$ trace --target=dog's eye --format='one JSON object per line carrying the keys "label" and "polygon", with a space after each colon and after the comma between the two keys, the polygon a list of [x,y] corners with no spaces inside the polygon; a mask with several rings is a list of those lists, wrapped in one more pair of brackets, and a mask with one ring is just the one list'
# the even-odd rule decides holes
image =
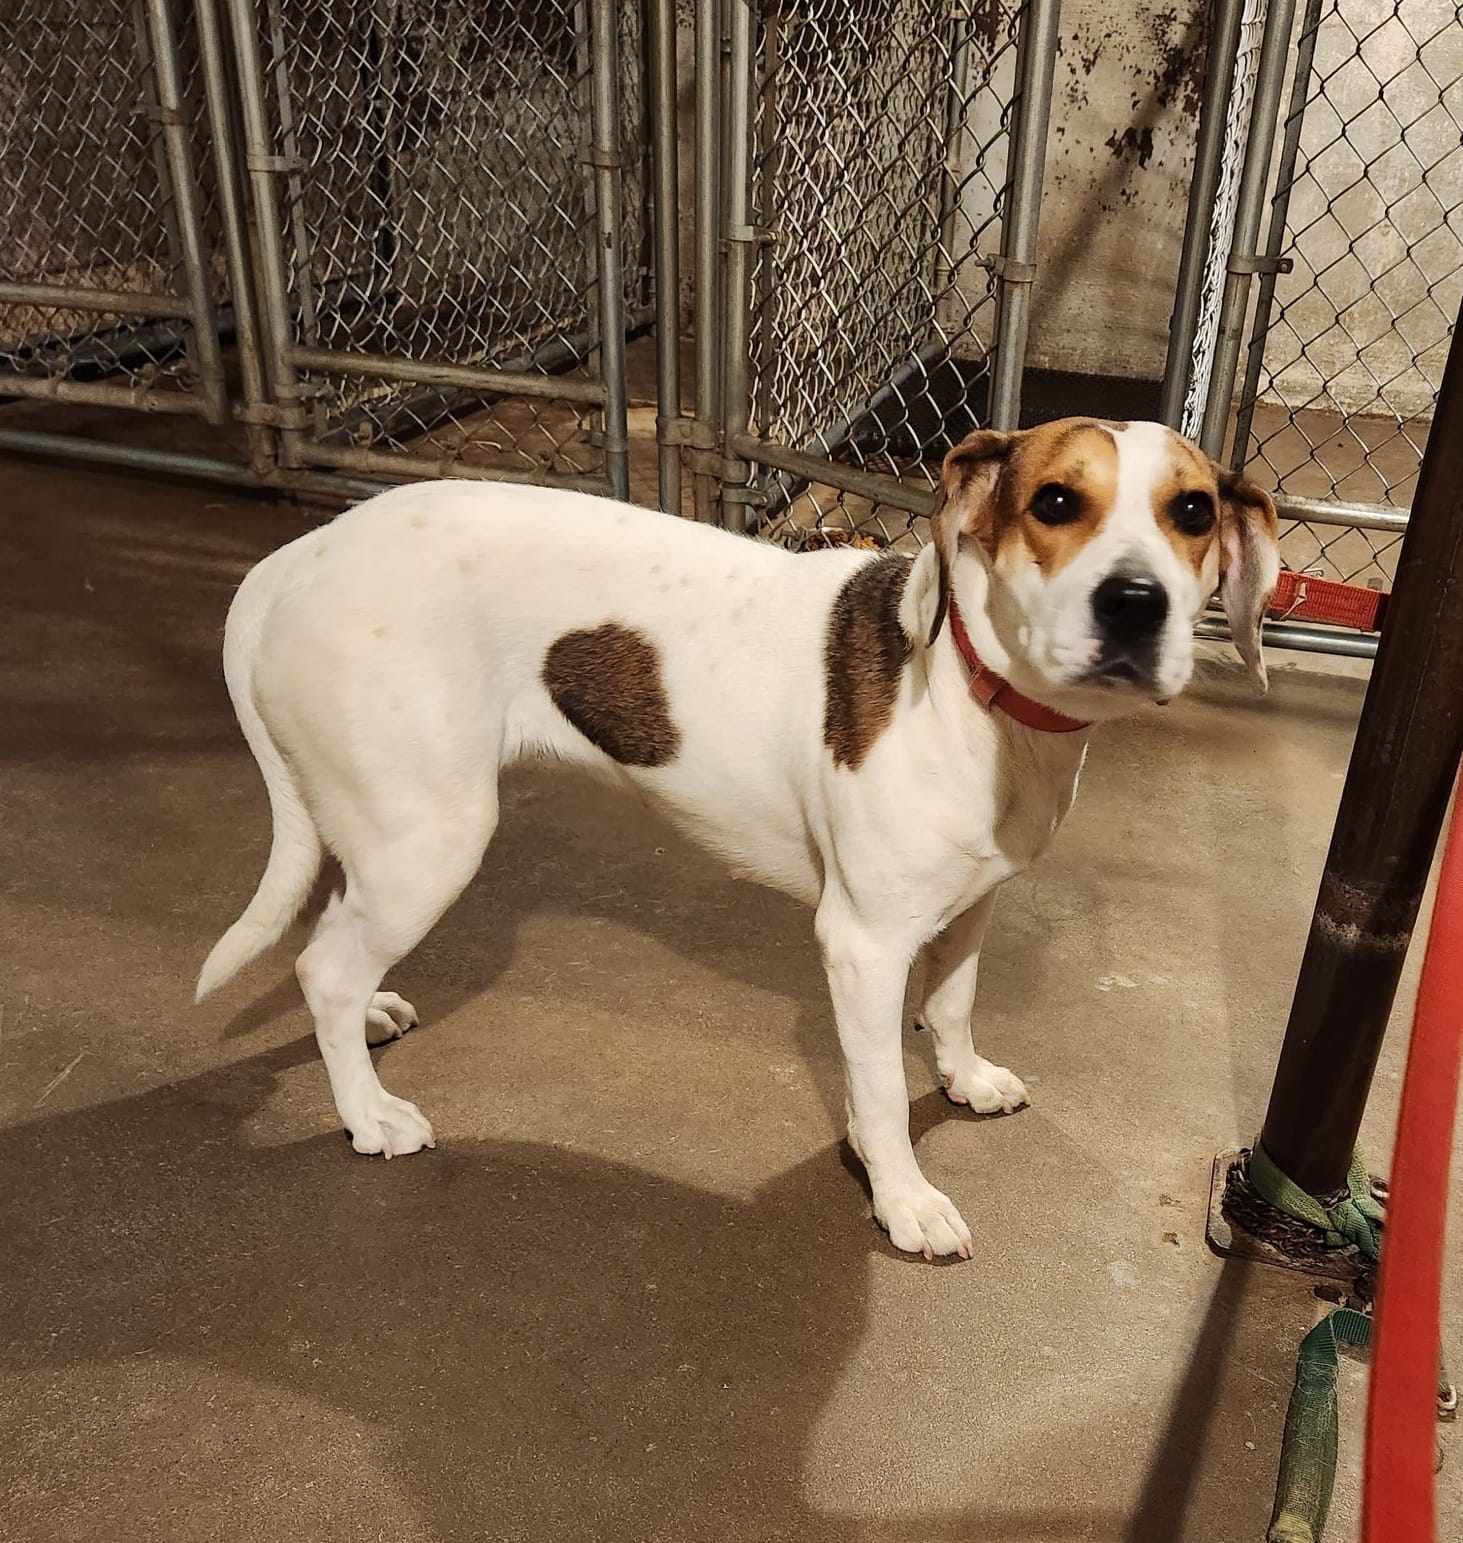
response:
{"label": "dog's eye", "polygon": [[1062,525],[1075,519],[1081,511],[1080,496],[1073,490],[1061,484],[1051,483],[1040,487],[1031,501],[1030,510],[1034,517],[1046,525]]}
{"label": "dog's eye", "polygon": [[1197,490],[1178,494],[1170,504],[1170,511],[1174,524],[1181,533],[1191,536],[1201,536],[1208,533],[1214,526],[1216,516],[1213,502],[1208,494]]}

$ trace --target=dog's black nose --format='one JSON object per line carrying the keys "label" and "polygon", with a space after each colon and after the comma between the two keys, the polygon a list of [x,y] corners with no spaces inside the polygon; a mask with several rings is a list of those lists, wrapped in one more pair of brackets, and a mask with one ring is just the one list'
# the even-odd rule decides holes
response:
{"label": "dog's black nose", "polygon": [[1093,612],[1099,627],[1105,637],[1118,642],[1133,642],[1150,637],[1161,627],[1168,613],[1169,599],[1164,585],[1152,578],[1113,573],[1095,588],[1092,599]]}

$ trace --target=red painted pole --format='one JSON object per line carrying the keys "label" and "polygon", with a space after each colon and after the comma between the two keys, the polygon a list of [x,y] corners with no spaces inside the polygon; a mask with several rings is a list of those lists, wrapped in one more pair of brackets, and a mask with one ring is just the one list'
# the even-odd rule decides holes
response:
{"label": "red painted pole", "polygon": [[1441,1289],[1451,1150],[1463,1049],[1463,817],[1456,811],[1448,832],[1414,1018],[1391,1173],[1377,1305],[1368,1412],[1363,1503],[1363,1543],[1437,1543],[1435,1500],[1436,1408],[1441,1329]]}

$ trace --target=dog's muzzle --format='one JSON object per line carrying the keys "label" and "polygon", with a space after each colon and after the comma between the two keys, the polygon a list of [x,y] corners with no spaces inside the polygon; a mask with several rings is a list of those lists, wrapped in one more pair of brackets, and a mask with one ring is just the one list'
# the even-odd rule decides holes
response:
{"label": "dog's muzzle", "polygon": [[1169,612],[1169,596],[1163,584],[1149,575],[1114,572],[1102,580],[1093,591],[1091,604],[1099,652],[1090,674],[1092,680],[1149,688],[1155,680],[1158,660],[1158,643]]}

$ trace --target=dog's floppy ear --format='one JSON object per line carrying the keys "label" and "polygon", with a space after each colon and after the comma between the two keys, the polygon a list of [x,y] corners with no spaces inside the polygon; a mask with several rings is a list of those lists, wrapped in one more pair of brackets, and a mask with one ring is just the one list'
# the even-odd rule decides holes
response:
{"label": "dog's floppy ear", "polygon": [[990,548],[994,534],[995,495],[1002,470],[1018,435],[994,430],[976,430],[946,454],[943,463],[937,505],[931,520],[932,547],[935,553],[935,571],[918,601],[916,634],[932,645],[938,636],[948,610],[954,562],[961,536],[972,536]]}
{"label": "dog's floppy ear", "polygon": [[1213,464],[1220,497],[1220,596],[1233,640],[1260,693],[1267,689],[1267,675],[1261,644],[1261,624],[1277,582],[1280,569],[1277,516],[1270,496],[1242,475]]}

